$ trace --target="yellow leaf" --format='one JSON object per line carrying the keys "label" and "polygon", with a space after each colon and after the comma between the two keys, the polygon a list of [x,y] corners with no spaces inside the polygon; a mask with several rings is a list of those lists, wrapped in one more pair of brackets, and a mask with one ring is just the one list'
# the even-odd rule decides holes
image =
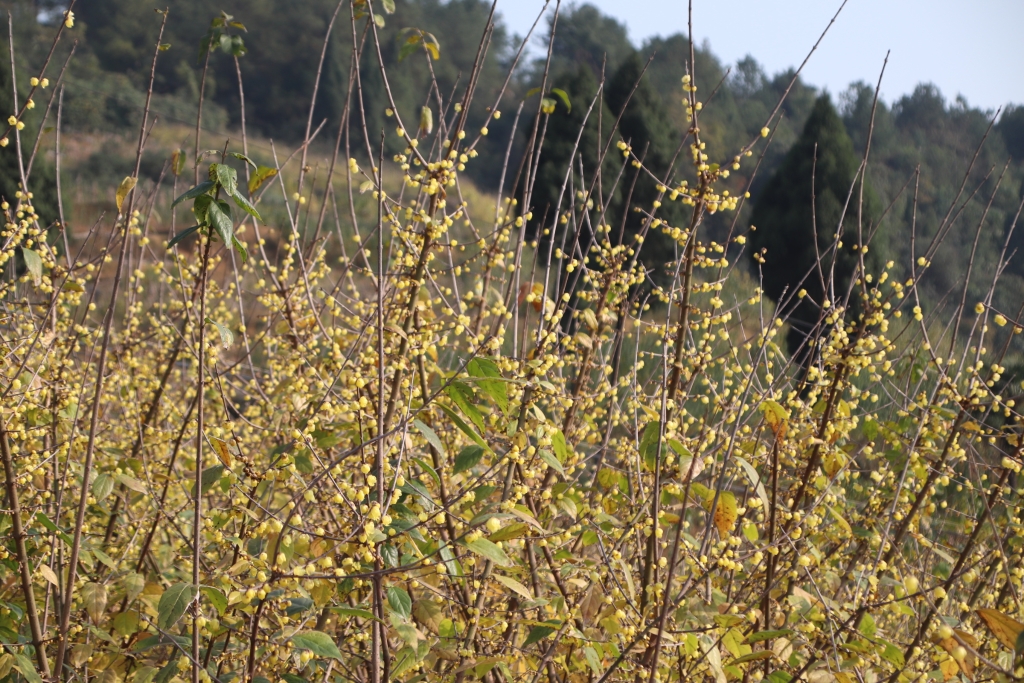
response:
{"label": "yellow leaf", "polygon": [[994,609],[980,609],[976,611],[993,634],[1002,644],[1012,651],[1016,651],[1018,638],[1024,629],[1024,625]]}
{"label": "yellow leaf", "polygon": [[[936,643],[951,656],[950,661],[957,663],[952,659],[953,651],[961,645],[957,638],[951,637],[943,639],[936,634],[931,639]],[[968,650],[968,655],[962,662],[957,664],[956,668],[948,667],[952,671],[954,676],[961,668],[968,677],[973,677],[976,656]],[[977,648],[978,642],[974,636],[959,629],[954,629],[955,633],[962,641],[966,643],[972,648]],[[945,677],[947,668],[941,667]],[[950,675],[943,680],[949,680]]]}
{"label": "yellow leaf", "polygon": [[943,681],[949,681],[958,674],[960,668],[955,660],[951,657],[940,662],[939,667],[943,677]]}
{"label": "yellow leaf", "polygon": [[429,106],[423,106],[421,109],[420,120],[418,134],[420,138],[430,135],[433,129],[433,120],[432,111]]}
{"label": "yellow leaf", "polygon": [[51,568],[51,567],[45,564],[41,564],[39,567],[39,570],[43,577],[50,583],[55,586],[58,586],[58,578],[55,572]]}
{"label": "yellow leaf", "polygon": [[116,192],[116,205],[119,212],[121,211],[122,205],[129,192],[136,186],[137,178],[128,176],[120,184]]}
{"label": "yellow leaf", "polygon": [[494,578],[499,582],[528,600],[533,600],[533,597],[528,588],[521,583],[510,577],[495,574]]}
{"label": "yellow leaf", "polygon": [[730,492],[721,492],[718,503],[715,509],[713,521],[720,534],[725,535],[729,533],[735,524],[738,515],[737,510],[737,502],[735,496]]}
{"label": "yellow leaf", "polygon": [[216,453],[225,467],[231,468],[232,459],[226,442],[217,438],[210,438],[210,441]]}
{"label": "yellow leaf", "polygon": [[790,412],[774,400],[768,399],[761,404],[760,409],[764,416],[765,420],[777,438],[782,439],[785,435],[787,426],[787,422],[790,417]]}

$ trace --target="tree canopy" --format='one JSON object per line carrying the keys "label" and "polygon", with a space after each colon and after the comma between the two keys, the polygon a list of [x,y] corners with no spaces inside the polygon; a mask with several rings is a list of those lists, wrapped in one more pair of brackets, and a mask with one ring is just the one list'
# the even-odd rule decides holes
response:
{"label": "tree canopy", "polygon": [[[823,94],[817,100],[801,135],[757,197],[752,211],[751,257],[760,272],[765,293],[779,303],[789,294],[792,300],[791,332],[788,337],[790,352],[795,352],[818,323],[821,311],[846,300],[848,287],[861,259],[860,248],[866,245],[878,204],[870,188],[864,187],[864,203],[861,209],[859,181],[855,183],[859,165],[852,142],[828,94]],[[877,246],[865,255],[865,270],[877,272],[879,250]]]}

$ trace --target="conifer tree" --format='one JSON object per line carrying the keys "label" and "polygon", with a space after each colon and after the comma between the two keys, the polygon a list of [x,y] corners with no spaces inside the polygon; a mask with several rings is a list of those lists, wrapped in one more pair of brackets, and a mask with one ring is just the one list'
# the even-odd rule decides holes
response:
{"label": "conifer tree", "polygon": [[[649,74],[643,74],[643,63],[639,54],[633,51],[623,62],[613,75],[608,85],[607,99],[612,113],[619,117],[618,136],[631,146],[635,154],[643,157],[644,170],[630,168],[623,177],[620,204],[614,207],[610,220],[615,235],[624,224],[625,241],[642,229],[646,215],[635,208],[650,212],[658,195],[657,184],[665,180],[679,141],[678,131],[671,125],[665,103],[653,86]],[[651,271],[656,282],[671,280],[671,273],[667,273],[664,266],[675,258],[675,247],[672,240],[657,229],[648,231],[640,258]],[[665,201],[657,212],[657,216],[670,225],[678,227],[684,218],[681,204]]]}
{"label": "conifer tree", "polygon": [[[832,306],[843,303],[859,261],[858,248],[861,234],[867,240],[878,203],[869,185],[865,187],[862,220],[859,225],[859,184],[854,184],[859,164],[852,142],[827,92],[818,98],[800,137],[758,196],[752,212],[752,225],[756,227],[750,238],[750,252],[762,277],[764,293],[777,302],[784,298],[793,300],[787,308],[790,329],[787,339],[790,352],[798,354],[804,362],[809,358],[805,342],[818,324],[824,302]],[[865,268],[870,272],[876,271],[885,247],[880,240],[872,243],[865,257]],[[807,296],[790,296],[804,289]],[[838,233],[841,247],[834,250]]]}

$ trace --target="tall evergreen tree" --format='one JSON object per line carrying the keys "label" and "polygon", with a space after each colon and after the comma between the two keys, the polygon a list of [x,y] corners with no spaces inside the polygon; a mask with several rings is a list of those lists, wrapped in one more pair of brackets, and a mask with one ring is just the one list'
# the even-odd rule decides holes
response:
{"label": "tall evergreen tree", "polygon": [[[850,138],[827,92],[818,98],[800,137],[787,154],[782,164],[760,193],[753,208],[752,223],[756,228],[750,238],[751,256],[764,256],[764,262],[753,264],[761,271],[764,292],[776,302],[802,288],[808,293],[804,298],[794,297],[789,313],[790,330],[787,340],[791,354],[798,352],[819,320],[822,302],[827,300],[834,304],[845,296],[859,259],[855,251],[859,243],[858,208],[859,186],[853,186],[859,163]],[[864,189],[863,229],[865,240],[876,212],[877,201],[869,186]],[[865,266],[869,272],[876,271],[883,249],[873,244],[867,255]],[[838,229],[842,248],[832,251]],[[809,357],[805,351],[799,355],[804,359]]]}
{"label": "tall evergreen tree", "polygon": [[[651,211],[658,194],[657,187],[659,180],[664,182],[679,142],[679,136],[669,119],[665,103],[652,85],[648,73],[641,79],[643,64],[638,53],[632,52],[614,73],[608,85],[607,100],[613,116],[620,116],[618,134],[625,141],[629,143],[636,154],[643,157],[647,171],[630,168],[623,178],[619,204],[613,207],[609,220],[615,235],[622,226],[626,239],[640,231],[646,218],[645,213],[632,210],[637,207],[645,212]],[[668,280],[671,275],[663,266],[675,258],[675,244],[658,229],[649,231],[643,246],[641,257],[644,264],[653,271],[656,282]],[[669,225],[678,226],[684,218],[681,204],[666,201],[656,214]]]}
{"label": "tall evergreen tree", "polygon": [[[542,149],[529,206],[522,209],[533,211],[534,217],[533,224],[538,227],[543,220],[545,227],[550,226],[555,211],[559,210],[559,196],[568,168],[572,165],[573,177],[562,199],[560,209],[563,213],[576,199],[569,191],[589,190],[596,172],[599,156],[610,127],[614,120],[602,98],[588,117],[574,158],[573,153],[577,137],[587,115],[587,109],[597,90],[598,84],[591,70],[585,65],[579,65],[576,70],[555,78],[552,82],[565,91],[572,106],[571,111],[558,99],[554,111],[547,116]],[[604,177],[614,177],[613,167],[609,162],[613,155],[608,154],[605,159]],[[581,243],[585,245],[589,236],[581,236]],[[579,172],[581,163],[584,175],[580,179]],[[523,191],[521,186],[518,193],[522,199]],[[606,185],[603,191],[608,192],[610,188]],[[595,197],[595,203],[601,201]]]}

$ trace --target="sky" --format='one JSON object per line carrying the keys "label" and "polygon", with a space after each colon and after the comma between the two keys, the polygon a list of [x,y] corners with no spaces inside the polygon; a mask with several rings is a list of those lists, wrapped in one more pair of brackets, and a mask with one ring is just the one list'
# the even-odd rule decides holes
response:
{"label": "sky", "polygon": [[[971,106],[992,110],[1010,103],[1024,104],[1024,0],[849,0],[802,73],[807,82],[838,95],[857,79],[875,85],[887,51],[891,50],[881,89],[883,99],[891,102],[912,91],[919,82],[935,83],[949,102],[961,94]],[[801,63],[840,5],[842,0],[693,0],[694,33],[699,44],[707,40],[713,53],[728,67],[750,53],[770,75]],[[626,26],[634,45],[651,36],[687,32],[687,0],[588,0]],[[525,35],[544,4],[543,0],[497,0],[509,31]]]}

